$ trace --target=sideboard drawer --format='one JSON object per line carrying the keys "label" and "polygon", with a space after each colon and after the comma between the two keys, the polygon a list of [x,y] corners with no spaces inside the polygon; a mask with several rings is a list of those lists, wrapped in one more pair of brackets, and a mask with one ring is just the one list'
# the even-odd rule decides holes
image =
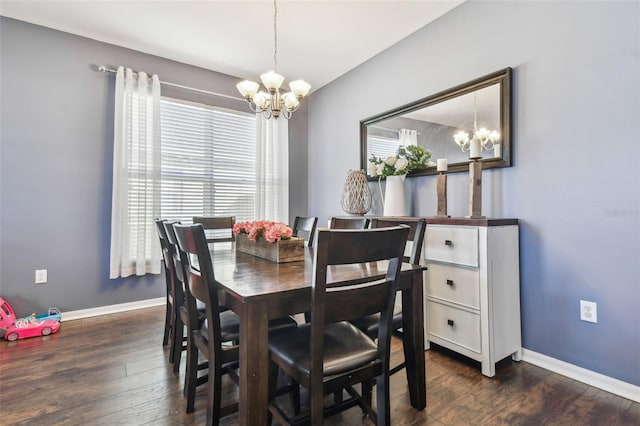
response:
{"label": "sideboard drawer", "polygon": [[427,227],[425,239],[425,259],[430,260],[451,263],[475,267],[479,266],[478,237],[478,231],[477,227],[445,226],[432,225]]}
{"label": "sideboard drawer", "polygon": [[426,309],[427,317],[427,336],[432,335],[453,343],[478,353],[481,352],[480,321],[479,315],[432,301],[428,301]]}
{"label": "sideboard drawer", "polygon": [[466,306],[475,309],[480,309],[479,292],[479,271],[474,269],[467,269],[449,265],[434,263],[429,263],[426,273],[426,296],[430,296]]}

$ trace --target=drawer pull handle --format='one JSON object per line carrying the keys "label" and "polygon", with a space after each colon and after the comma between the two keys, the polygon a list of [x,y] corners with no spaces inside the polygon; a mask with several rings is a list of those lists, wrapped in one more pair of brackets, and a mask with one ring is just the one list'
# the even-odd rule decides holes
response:
{"label": "drawer pull handle", "polygon": [[447,323],[449,326],[453,326],[454,325],[454,321],[449,319],[448,318]]}
{"label": "drawer pull handle", "polygon": [[450,240],[445,240],[445,245],[448,246],[452,246],[453,244],[454,243]]}
{"label": "drawer pull handle", "polygon": [[447,279],[446,281],[446,285],[451,286],[455,285],[454,284],[453,280]]}

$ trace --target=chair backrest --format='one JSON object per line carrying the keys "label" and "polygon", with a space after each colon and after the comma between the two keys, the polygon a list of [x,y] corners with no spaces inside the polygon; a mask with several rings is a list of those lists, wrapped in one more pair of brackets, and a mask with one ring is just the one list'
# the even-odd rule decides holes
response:
{"label": "chair backrest", "polygon": [[204,304],[206,312],[208,340],[209,350],[213,351],[212,356],[217,357],[211,359],[221,359],[222,351],[220,344],[221,340],[218,293],[218,289],[206,236],[202,224],[186,225],[173,225],[182,263],[186,266],[185,272],[189,295],[200,301]]}
{"label": "chair backrest", "polygon": [[202,224],[206,234],[208,243],[223,242],[235,241],[235,237],[232,232],[233,227],[236,222],[235,216],[213,216],[209,217],[201,216],[193,216],[193,224]]}
{"label": "chair backrest", "polygon": [[171,268],[173,261],[169,251],[167,237],[164,225],[166,221],[165,219],[155,219],[155,222],[159,238],[163,259],[163,265],[165,274],[167,297],[171,299],[172,303],[176,296],[173,290],[174,284],[174,275]]}
{"label": "chair backrest", "polygon": [[180,221],[163,221],[163,228],[166,241],[166,247],[165,262],[170,264],[169,268],[173,277],[172,293],[178,301],[179,307],[185,299],[185,291],[184,270],[180,262],[176,263],[176,259],[179,259],[179,255],[177,242],[173,228],[173,224],[180,224]]}
{"label": "chair backrest", "polygon": [[308,246],[312,248],[318,217],[303,217],[297,216],[294,221],[293,229],[293,236],[300,237],[304,238],[308,242]]}
{"label": "chair backrest", "polygon": [[371,221],[371,228],[380,228],[396,226],[402,224],[409,226],[410,229],[407,241],[412,242],[411,253],[409,256],[405,256],[404,261],[414,264],[420,264],[420,259],[423,247],[424,238],[426,229],[426,220],[417,218],[373,218]]}
{"label": "chair backrest", "polygon": [[[388,355],[391,333],[391,321],[402,260],[409,230],[407,226],[402,225],[397,227],[361,230],[335,230],[321,229],[317,232],[312,285],[311,335],[312,369],[322,369],[322,357],[314,355],[324,351],[324,332],[325,324],[359,318],[375,313],[380,313],[378,344],[379,357],[388,365]],[[358,270],[371,270],[360,264],[388,260],[385,278],[358,277],[355,281],[352,276],[347,280],[341,279],[337,269],[331,275],[331,281],[327,283],[329,269],[333,265],[356,265]]]}
{"label": "chair backrest", "polygon": [[331,217],[330,222],[329,229],[367,229],[369,225],[369,218],[361,217],[348,218],[342,217]]}

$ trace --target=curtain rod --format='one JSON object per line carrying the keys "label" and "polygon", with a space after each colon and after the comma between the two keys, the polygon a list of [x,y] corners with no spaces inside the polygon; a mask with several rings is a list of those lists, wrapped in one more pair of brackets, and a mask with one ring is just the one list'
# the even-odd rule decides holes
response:
{"label": "curtain rod", "polygon": [[[182,85],[168,82],[164,81],[159,82],[164,85],[187,90],[193,91],[205,94],[211,95],[244,102],[245,100],[244,98],[236,97],[220,93],[213,92],[205,90]],[[103,65],[97,67],[97,72],[108,73],[117,73],[117,70],[108,67]],[[132,71],[137,75],[138,71]]]}

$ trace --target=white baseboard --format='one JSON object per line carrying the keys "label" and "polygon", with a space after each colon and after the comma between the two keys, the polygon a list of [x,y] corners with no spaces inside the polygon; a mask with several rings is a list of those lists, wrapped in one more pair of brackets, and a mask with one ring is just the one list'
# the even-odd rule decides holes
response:
{"label": "white baseboard", "polygon": [[626,382],[585,369],[527,349],[523,349],[523,356],[522,360],[529,363],[584,383],[622,397],[640,403],[640,386],[636,386]]}
{"label": "white baseboard", "polygon": [[113,305],[105,306],[73,311],[62,312],[61,317],[61,321],[66,321],[75,320],[92,317],[122,312],[145,308],[159,306],[166,304],[166,297],[159,297],[161,298],[150,299]]}

